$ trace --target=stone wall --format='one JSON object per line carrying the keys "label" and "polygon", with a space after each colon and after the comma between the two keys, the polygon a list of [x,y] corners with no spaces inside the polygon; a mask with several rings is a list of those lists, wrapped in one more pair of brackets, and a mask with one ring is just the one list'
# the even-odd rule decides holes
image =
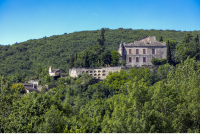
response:
{"label": "stone wall", "polygon": [[115,67],[110,67],[94,68],[75,68],[69,69],[69,75],[73,77],[78,77],[78,75],[84,73],[89,73],[87,74],[91,75],[96,79],[105,79],[106,77],[109,73],[109,72],[113,72],[118,71],[119,73],[122,68],[121,66],[117,66]]}
{"label": "stone wall", "polygon": [[[167,50],[166,46],[159,46],[161,47],[155,46],[146,46],[142,47],[127,47],[125,48],[128,53],[130,48],[132,52],[131,54],[127,53],[126,58],[126,66],[139,67],[147,65],[152,65],[151,60],[153,59],[151,58],[156,58],[161,59],[166,58],[166,54]],[[139,54],[136,54],[136,49],[139,49]],[[143,49],[146,49],[146,54],[143,54]],[[152,54],[152,49],[155,49],[155,54]],[[136,62],[136,57],[139,57],[139,62]],[[143,62],[143,57],[146,57],[146,62]],[[129,58],[131,58],[131,62],[129,62]]]}
{"label": "stone wall", "polygon": [[28,83],[30,84],[37,85],[38,87],[39,83],[40,82],[33,80],[29,80]]}
{"label": "stone wall", "polygon": [[[148,36],[150,37],[145,37],[136,41],[135,41],[131,43],[127,43],[125,42],[120,44],[118,52],[120,53],[120,57],[119,60],[126,60],[126,66],[129,67],[138,67],[149,66],[147,65],[152,66],[151,60],[153,59],[151,58],[156,58],[161,59],[166,58],[167,47],[166,46],[166,42],[160,43],[162,42],[157,41],[155,36]],[[136,53],[136,49],[140,50],[139,51],[139,54]],[[145,48],[146,53],[144,54],[143,55],[143,51]],[[153,54],[152,50],[155,49],[155,54]],[[138,59],[139,59],[139,61],[135,60]],[[146,62],[145,60],[146,58]]]}

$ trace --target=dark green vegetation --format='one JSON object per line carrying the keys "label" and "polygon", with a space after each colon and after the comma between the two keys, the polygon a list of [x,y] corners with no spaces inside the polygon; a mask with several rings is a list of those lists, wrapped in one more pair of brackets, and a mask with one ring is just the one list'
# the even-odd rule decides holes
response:
{"label": "dark green vegetation", "polygon": [[[25,80],[20,74],[8,76],[0,76],[0,132],[22,132],[42,132],[46,133],[61,132],[91,132],[113,132],[117,133],[140,132],[161,132],[165,133],[176,132],[199,132],[200,126],[200,58],[199,39],[195,31],[191,34],[186,34],[186,32],[162,31],[150,30],[150,31],[138,30],[153,36],[157,31],[162,33],[160,39],[168,42],[169,48],[167,59],[165,59],[168,63],[164,64],[161,60],[157,61],[163,64],[158,67],[158,69],[140,68],[138,69],[132,68],[127,72],[123,70],[119,72],[110,73],[105,80],[96,83],[92,76],[85,74],[80,75],[76,78],[68,77],[67,79],[61,78],[55,80],[47,74],[48,65],[44,65],[50,60],[44,57],[44,54],[36,55],[35,60],[40,59],[45,59],[39,62],[35,61],[34,65],[28,70],[22,70],[15,64],[10,64],[9,60],[5,60],[3,66],[7,66],[6,70],[15,66],[19,73],[27,72],[25,76],[30,74],[34,75],[33,79],[38,79],[41,85],[48,84],[50,88],[47,92],[43,86],[40,93],[31,92],[33,93],[24,94],[25,89],[22,84],[16,84],[28,80],[28,76]],[[111,59],[108,64],[115,65],[117,56],[115,51],[118,47],[120,40],[124,41],[122,37],[126,32],[117,38],[116,48],[108,45],[109,40],[107,32],[113,32],[114,36],[115,31],[121,32],[123,31],[132,32],[136,30],[125,30],[121,29],[115,30],[111,30],[105,29],[105,35],[106,42],[104,42],[105,48],[104,52],[109,52]],[[81,51],[78,47],[73,50],[76,51],[75,59],[67,62],[77,65],[79,59],[84,58],[83,53],[88,51],[88,53],[95,50],[94,56],[99,56],[97,52],[101,51],[100,47],[101,43]],[[81,65],[92,66],[90,65],[99,66],[107,64],[104,60],[94,58],[95,62],[85,62]],[[9,48],[1,52],[1,54],[6,54],[15,47],[24,44],[23,43],[11,46],[1,46],[2,49]],[[179,36],[169,39],[172,34],[183,34],[186,36],[179,40]],[[29,49],[20,52],[14,51],[18,54],[27,54],[23,52],[34,52]],[[62,68],[58,65],[68,66],[68,64],[55,64],[55,68]],[[131,41],[136,35],[127,34],[126,38],[132,36]],[[16,58],[14,53],[6,57]],[[101,36],[97,36],[95,44],[98,38],[105,41]],[[45,45],[38,45],[38,51]],[[50,52],[58,50],[48,48]],[[73,54],[71,49],[68,59]],[[56,58],[54,62],[60,62]],[[92,57],[88,55],[87,59]],[[26,61],[32,62],[30,59]],[[42,52],[45,53],[45,48]],[[55,47],[60,46],[57,44]],[[60,58],[62,61],[64,58]]]}
{"label": "dark green vegetation", "polygon": [[[200,36],[200,31],[186,32],[187,31],[180,32],[182,31],[166,30],[167,31],[159,30],[140,30],[124,29],[120,28],[116,30],[105,29],[104,37],[106,38],[103,39],[101,35],[101,30],[91,31],[87,31],[77,32],[69,34],[57,35],[49,37],[45,37],[40,39],[29,40],[25,42],[15,44],[11,46],[0,46],[0,74],[5,76],[10,75],[16,75],[17,73],[23,76],[35,75],[35,74],[40,67],[47,67],[51,65],[55,68],[59,68],[64,70],[68,72],[70,61],[71,56],[79,53],[91,46],[98,44],[97,39],[100,39],[104,44],[105,48],[111,51],[117,50],[121,41],[129,43],[141,38],[145,36],[156,36],[159,41],[162,35],[162,40],[170,39],[176,42],[176,44],[180,44],[184,38],[188,33],[196,37],[198,33]],[[191,49],[189,48],[186,51],[185,48],[182,56],[180,53],[176,53],[177,55],[180,54],[179,59],[186,59],[185,55],[188,55],[188,51],[192,51],[193,46]],[[181,45],[179,52],[183,50],[183,47],[188,47],[187,45]],[[190,37],[184,40],[190,43]],[[105,39],[107,41],[103,41]]]}
{"label": "dark green vegetation", "polygon": [[116,51],[110,51],[109,49],[105,49],[105,39],[104,35],[105,31],[106,30],[102,29],[100,39],[97,39],[98,44],[91,46],[90,46],[86,49],[78,54],[76,52],[76,54],[71,56],[69,67],[71,68],[76,67],[95,67],[108,66],[112,65],[114,66],[118,65],[119,57],[120,56],[118,52]]}
{"label": "dark green vegetation", "polygon": [[[46,132],[44,133],[52,132],[91,132],[121,132],[125,133],[132,132],[178,132],[199,132],[200,124],[200,98],[200,62],[189,58],[177,65],[176,69],[168,64],[159,66],[158,70],[149,71],[149,68],[130,69],[130,71],[121,70],[120,72],[111,73],[104,81],[94,84],[93,78],[87,74],[83,74],[76,78],[68,77],[68,79],[61,78],[56,81],[50,79],[50,82],[56,83],[56,87],[52,87],[48,92],[43,91],[38,94],[34,92],[26,94],[19,93],[24,90],[20,85],[18,86],[5,77],[1,77],[1,84],[6,84],[6,86],[1,88],[0,99],[0,132],[22,132]],[[42,71],[39,75],[43,82],[48,75],[44,75],[43,75]]]}

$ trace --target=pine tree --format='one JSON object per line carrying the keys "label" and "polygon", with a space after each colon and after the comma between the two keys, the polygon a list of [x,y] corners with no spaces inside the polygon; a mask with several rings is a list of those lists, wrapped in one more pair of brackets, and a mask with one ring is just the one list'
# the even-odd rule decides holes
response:
{"label": "pine tree", "polygon": [[84,63],[83,67],[86,67],[87,61],[86,56],[84,59]]}
{"label": "pine tree", "polygon": [[74,67],[78,67],[76,65],[77,57],[77,53],[75,54],[74,63]]}
{"label": "pine tree", "polygon": [[198,44],[199,42],[199,38],[198,33],[196,38],[195,36],[195,40]]}
{"label": "pine tree", "polygon": [[167,63],[171,64],[172,60],[171,62],[171,53],[169,39],[167,42]]}
{"label": "pine tree", "polygon": [[183,42],[184,43],[189,43],[192,39],[193,35],[189,33],[184,37]]}
{"label": "pine tree", "polygon": [[88,60],[89,56],[88,58],[88,53],[86,53],[86,64],[85,62],[86,67],[90,67],[90,65]]}
{"label": "pine tree", "polygon": [[87,53],[84,59],[84,67],[90,67],[89,64],[88,60],[88,56]]}
{"label": "pine tree", "polygon": [[70,63],[69,67],[72,68],[74,67],[74,56],[71,56]]}
{"label": "pine tree", "polygon": [[159,40],[159,42],[163,41],[163,37],[161,36]]}
{"label": "pine tree", "polygon": [[103,27],[101,30],[101,32],[100,39],[97,39],[97,40],[100,46],[101,45],[103,47],[106,40],[104,36],[105,31]]}

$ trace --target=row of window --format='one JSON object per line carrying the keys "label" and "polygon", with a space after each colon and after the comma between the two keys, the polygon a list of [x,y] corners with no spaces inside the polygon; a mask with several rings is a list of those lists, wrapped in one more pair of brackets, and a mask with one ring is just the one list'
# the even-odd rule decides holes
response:
{"label": "row of window", "polygon": [[[97,74],[94,74],[94,76],[97,76]],[[101,74],[98,74],[98,76],[101,76]],[[105,74],[102,74],[102,76],[105,76]],[[90,75],[92,75],[91,73]]]}
{"label": "row of window", "polygon": [[[82,73],[86,73],[84,72],[88,73],[88,72],[88,71],[82,71]],[[98,73],[100,73],[101,72],[99,69]],[[89,71],[91,73],[92,73],[94,72],[93,71]],[[101,71],[103,72],[105,72],[105,70]],[[96,72],[95,70],[94,73],[97,73]]]}
{"label": "row of window", "polygon": [[[129,49],[129,54],[132,54],[132,49]],[[136,49],[136,54],[139,54],[139,49]],[[143,54],[146,54],[146,49],[143,49]],[[152,49],[152,54],[155,54],[155,49]]]}
{"label": "row of window", "polygon": [[[130,56],[129,58],[129,62],[132,62],[132,58]],[[139,62],[139,57],[136,57],[136,62]],[[146,57],[143,57],[143,62],[146,62]]]}

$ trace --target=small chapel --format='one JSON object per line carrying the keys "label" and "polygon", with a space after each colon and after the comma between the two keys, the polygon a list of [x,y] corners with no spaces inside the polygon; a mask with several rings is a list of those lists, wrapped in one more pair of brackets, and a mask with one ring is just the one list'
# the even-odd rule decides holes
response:
{"label": "small chapel", "polygon": [[147,66],[151,66],[152,64],[151,62],[152,58],[156,58],[161,59],[166,58],[167,49],[166,42],[164,42],[162,43],[156,40],[156,36],[147,36],[131,43],[125,43],[127,42],[122,43],[121,41],[118,51],[120,54],[120,60],[125,60],[126,62],[126,66],[129,67],[136,67]]}

